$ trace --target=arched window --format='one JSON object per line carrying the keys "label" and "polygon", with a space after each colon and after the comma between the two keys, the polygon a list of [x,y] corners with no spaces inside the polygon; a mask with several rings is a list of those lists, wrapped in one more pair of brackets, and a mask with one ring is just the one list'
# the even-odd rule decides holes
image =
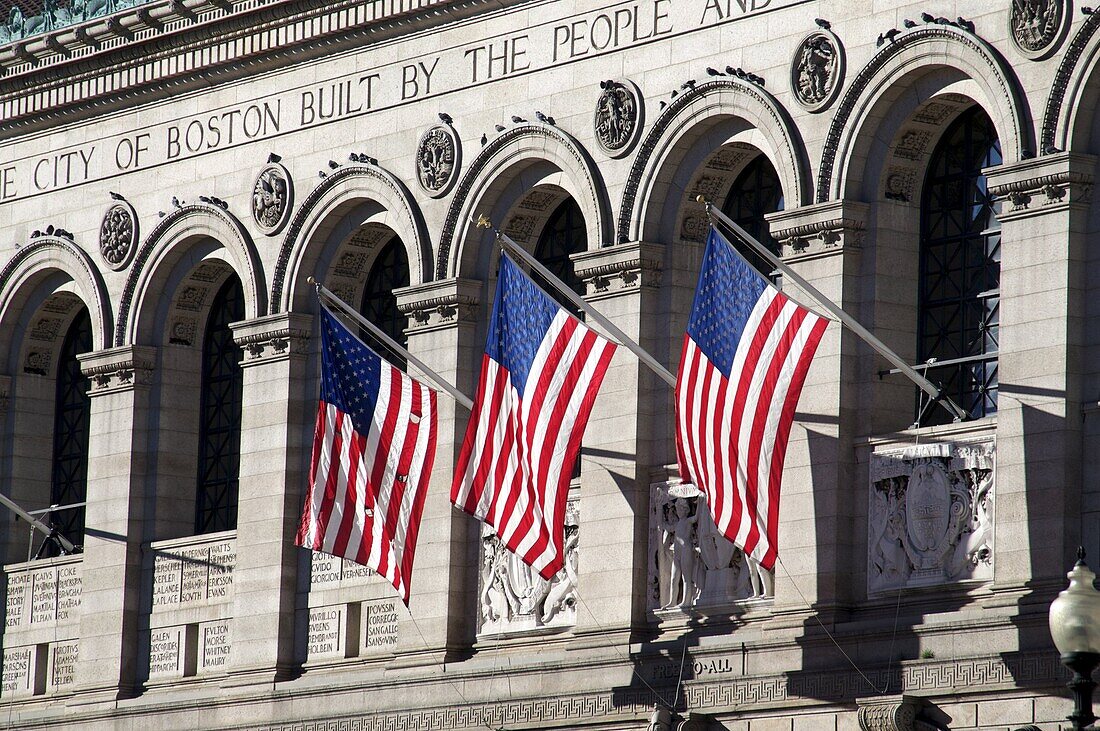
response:
{"label": "arched window", "polygon": [[[781,184],[775,169],[764,154],[760,154],[743,169],[734,182],[722,206],[722,211],[751,235],[771,249],[777,255],[781,252],[778,243],[770,234],[764,216],[784,209],[784,199]],[[766,275],[775,269],[762,257],[739,242],[734,242],[738,250],[753,266]]]}
{"label": "arched window", "polygon": [[[582,211],[572,198],[567,198],[552,213],[543,229],[535,249],[535,257],[559,279],[576,292],[583,295],[585,291],[584,284],[576,274],[570,255],[587,249],[587,231]],[[533,276],[534,281],[569,311],[583,318],[583,314],[551,286],[536,272]]]}
{"label": "arched window", "polygon": [[[86,498],[90,405],[88,393],[89,381],[82,373],[77,356],[92,350],[92,329],[88,310],[81,309],[69,328],[62,345],[57,369],[54,426],[53,454],[50,502],[54,505],[65,505],[84,502]],[[55,512],[50,515],[51,524],[64,537],[77,545],[83,544],[85,513],[84,506]],[[57,555],[58,547],[52,543],[44,550],[44,555]]]}
{"label": "arched window", "polygon": [[244,319],[244,298],[241,283],[232,275],[214,297],[205,332],[202,355],[202,364],[199,456],[195,530],[196,535],[236,528],[237,514],[242,393],[241,350],[234,342],[229,324]]}
{"label": "arched window", "polygon": [[[393,237],[378,254],[368,274],[360,310],[361,314],[402,345],[407,346],[407,338],[405,331],[408,325],[408,318],[399,311],[394,290],[410,285],[409,264],[405,248],[399,237]],[[379,351],[392,363],[401,369],[406,365],[404,359],[384,348]]]}
{"label": "arched window", "polygon": [[[997,411],[997,365],[999,306],[1000,228],[996,216],[1000,209],[990,193],[982,168],[1002,163],[1000,145],[992,122],[979,106],[971,108],[950,125],[933,154],[922,194],[918,339],[918,361],[923,363],[933,358],[941,365],[926,370],[928,379],[943,386],[946,394],[975,419]],[[921,424],[945,423],[951,419],[944,408],[926,409]]]}

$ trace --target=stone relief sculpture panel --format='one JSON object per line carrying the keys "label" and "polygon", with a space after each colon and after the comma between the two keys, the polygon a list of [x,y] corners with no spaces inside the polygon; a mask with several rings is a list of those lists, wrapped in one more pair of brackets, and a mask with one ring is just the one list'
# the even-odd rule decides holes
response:
{"label": "stone relief sculpture panel", "polygon": [[597,100],[594,122],[595,135],[600,146],[611,157],[621,157],[627,154],[633,146],[643,125],[642,112],[643,114],[642,96],[636,85],[631,81],[621,82],[612,80],[600,81],[601,93]]}
{"label": "stone relief sculpture panel", "polygon": [[100,254],[110,268],[117,271],[128,266],[136,250],[138,227],[136,212],[130,204],[120,194],[111,192],[111,196],[116,201],[106,212],[101,223],[99,241]]}
{"label": "stone relief sculpture panel", "polygon": [[838,37],[829,30],[823,28],[806,36],[795,52],[791,72],[791,86],[796,98],[808,111],[815,112],[822,111],[834,101],[842,85],[845,68],[845,60],[843,48]]}
{"label": "stone relief sculpture panel", "polygon": [[254,221],[265,234],[273,235],[279,232],[288,221],[293,199],[293,183],[289,172],[279,161],[279,155],[271,154],[266,165],[261,170],[254,184],[251,209]]}
{"label": "stone relief sculpture panel", "polygon": [[576,620],[578,552],[579,548],[579,515],[576,499],[567,504],[564,534],[565,565],[550,581],[545,579],[513,553],[504,547],[495,533],[488,529],[483,533],[481,549],[481,570],[479,592],[479,636],[506,635],[544,628],[562,628],[574,625]]}
{"label": "stone relief sculpture panel", "polygon": [[1012,7],[1009,19],[1010,34],[1017,48],[1026,56],[1036,60],[1047,57],[1056,50],[1068,24],[1064,23],[1067,15],[1064,0],[1012,0]]}
{"label": "stone relief sculpture panel", "polygon": [[654,484],[651,505],[651,520],[650,607],[655,610],[680,609],[723,605],[742,600],[772,597],[774,586],[773,575],[723,536],[714,523],[702,492],[692,484],[670,483]]}
{"label": "stone relief sculpture panel", "polygon": [[896,588],[940,584],[970,580],[991,580],[993,575],[994,446],[991,441],[921,445],[871,455],[868,520],[868,593],[874,593]]}
{"label": "stone relief sculpture panel", "polygon": [[434,125],[421,136],[416,151],[416,166],[417,178],[422,188],[433,197],[439,197],[447,193],[457,177],[456,173],[460,164],[460,144],[457,136],[449,124]]}

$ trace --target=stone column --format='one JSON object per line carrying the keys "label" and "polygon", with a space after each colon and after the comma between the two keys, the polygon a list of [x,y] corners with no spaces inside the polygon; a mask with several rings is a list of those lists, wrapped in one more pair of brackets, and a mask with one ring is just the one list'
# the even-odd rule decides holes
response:
{"label": "stone column", "polygon": [[[651,468],[670,459],[665,437],[672,435],[672,389],[627,349],[621,346],[616,352],[595,403],[583,441],[579,505],[580,518],[578,580],[579,602],[573,647],[604,647],[615,634],[627,641],[633,627],[645,622],[648,591],[648,530]],[[658,354],[665,341],[659,327],[658,289],[663,246],[642,242],[633,242],[572,255],[577,275],[586,282],[586,300],[649,352]],[[598,332],[603,329],[589,321]]]}
{"label": "stone column", "polygon": [[141,592],[141,546],[145,538],[143,527],[143,503],[149,470],[150,388],[156,360],[155,347],[127,346],[81,355],[82,373],[91,378],[90,429],[88,445],[87,498],[83,557],[78,659],[73,704],[109,702],[134,695],[137,675],[139,619]]}
{"label": "stone column", "polygon": [[[796,412],[796,423],[790,433],[781,493],[778,549],[783,565],[777,565],[775,576],[775,610],[780,622],[786,613],[794,623],[803,621],[802,613],[812,608],[826,618],[837,603],[852,598],[851,571],[855,538],[853,500],[865,499],[865,486],[854,484],[855,461],[852,440],[859,407],[856,384],[857,337],[849,330],[834,322],[825,332],[806,380]],[[825,296],[858,318],[858,268],[868,205],[851,201],[834,201],[771,214],[767,217],[774,237],[782,244],[783,260]],[[784,292],[821,312],[815,300],[805,295],[791,282],[783,281]]]}
{"label": "stone column", "polygon": [[1000,352],[997,427],[997,462],[994,587],[1006,603],[1034,604],[1033,610],[1044,614],[1054,591],[1065,586],[1064,576],[1081,541],[1082,480],[1082,350],[1085,345],[1086,233],[1095,157],[1062,152],[986,170],[991,192],[1001,199]]}
{"label": "stone column", "polygon": [[306,393],[306,371],[312,316],[298,313],[283,313],[232,324],[235,339],[244,349],[238,512],[231,629],[230,685],[267,684],[290,677],[294,663],[294,631],[297,554],[294,539],[306,485],[312,420],[316,394]]}
{"label": "stone column", "polygon": [[[450,492],[456,461],[470,413],[443,392],[438,397],[438,431],[434,466],[427,492],[416,551],[409,612],[401,612],[393,665],[436,665],[464,652],[474,640],[476,630],[479,522],[451,507]],[[477,341],[477,322],[482,319],[480,303],[481,282],[457,278],[410,286],[397,292],[399,309],[409,317],[408,350],[473,399],[475,393],[483,343]],[[407,372],[416,378],[421,375],[411,363]],[[415,617],[416,627],[408,617]]]}

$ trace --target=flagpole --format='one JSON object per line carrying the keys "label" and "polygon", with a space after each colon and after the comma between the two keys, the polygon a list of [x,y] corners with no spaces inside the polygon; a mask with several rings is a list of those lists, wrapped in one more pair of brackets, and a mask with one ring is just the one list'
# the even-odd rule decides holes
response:
{"label": "flagpole", "polygon": [[948,397],[943,395],[942,390],[917,371],[856,320],[795,272],[774,253],[701,195],[696,200],[704,205],[709,216],[718,220],[756,252],[774,266],[787,278],[803,290],[889,362],[935,400],[940,401],[953,415],[957,421],[967,420],[968,414]]}
{"label": "flagpole", "polygon": [[[583,299],[571,288],[567,286],[536,259],[504,233],[498,230],[496,235],[503,248],[525,262],[572,303],[604,328],[625,347],[632,352],[659,377],[675,389],[677,381],[675,375],[661,365],[657,360]],[[479,227],[491,227],[489,222],[483,215],[478,222]]]}
{"label": "flagpole", "polygon": [[411,353],[406,348],[364,317],[330,290],[310,276],[307,280],[309,284],[314,285],[320,295],[336,306],[345,314],[367,329],[376,338],[406,358],[423,372],[436,387],[448,393],[455,401],[464,406],[469,410],[473,411],[473,401]]}

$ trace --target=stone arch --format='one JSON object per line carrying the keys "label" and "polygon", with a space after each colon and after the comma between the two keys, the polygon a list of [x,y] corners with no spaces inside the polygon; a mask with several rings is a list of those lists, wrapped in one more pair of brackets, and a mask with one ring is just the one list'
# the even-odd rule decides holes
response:
{"label": "stone arch", "polygon": [[[933,78],[930,84],[947,88],[967,81],[967,93],[988,112],[1000,135],[1005,162],[1010,163],[1033,156],[1032,132],[1027,123],[1026,100],[1011,69],[996,51],[983,40],[965,31],[948,25],[933,24],[913,28],[896,36],[894,41],[886,44],[858,73],[841,99],[827,135],[817,182],[816,200],[820,203],[835,198],[856,197],[863,182],[863,161],[876,136],[878,123],[888,112],[897,118],[907,118],[923,100],[916,95],[911,99],[899,96],[923,78]],[[935,92],[935,88],[925,88],[920,96],[926,97]],[[903,108],[893,108],[900,100]]]}
{"label": "stone arch", "polygon": [[223,208],[209,204],[186,204],[164,217],[147,237],[137,254],[125,284],[119,308],[115,338],[116,346],[139,343],[143,339],[153,342],[151,337],[146,337],[140,328],[151,318],[171,271],[194,244],[204,240],[216,242],[220,258],[226,261],[241,280],[245,295],[245,308],[247,320],[267,314],[266,290],[263,284],[261,262],[251,238],[241,223]]}
{"label": "stone arch", "polygon": [[801,138],[789,114],[772,95],[756,85],[737,79],[716,79],[698,85],[677,97],[657,118],[642,143],[630,171],[620,208],[617,229],[617,241],[657,239],[655,232],[668,196],[661,194],[661,188],[668,188],[687,151],[688,139],[701,129],[719,124],[724,120],[739,120],[744,128],[741,133],[752,132],[754,145],[769,158],[778,173],[786,196],[795,206],[810,202],[809,167]]}
{"label": "stone arch", "polygon": [[[1100,13],[1091,13],[1086,19],[1070,42],[1056,70],[1041,122],[1039,141],[1039,153],[1045,155],[1062,150],[1085,152],[1084,146],[1079,138],[1091,121],[1100,90],[1088,84],[1100,62]],[[1079,115],[1080,110],[1087,110],[1085,115]]]}
{"label": "stone arch", "polygon": [[34,290],[53,277],[54,290],[63,287],[82,301],[88,310],[92,325],[94,350],[103,350],[111,345],[113,322],[109,297],[102,277],[89,255],[69,240],[55,237],[42,237],[21,248],[16,254],[0,271],[0,364],[10,365],[12,345],[20,339],[13,337],[12,329],[18,326],[20,317],[28,317],[32,314],[23,312],[25,303]]}
{"label": "stone arch", "polygon": [[401,181],[386,170],[368,164],[354,164],[341,167],[328,175],[307,197],[289,224],[279,255],[274,273],[270,300],[273,312],[293,310],[305,289],[305,277],[313,273],[309,268],[321,254],[316,239],[326,237],[347,211],[359,203],[374,202],[382,209],[371,218],[375,225],[388,227],[400,237],[406,248],[410,267],[410,277],[414,284],[428,281],[432,275],[430,238],[420,210],[411,193]]}
{"label": "stone arch", "polygon": [[481,206],[488,197],[529,168],[544,164],[550,173],[541,179],[572,196],[581,208],[588,227],[588,247],[594,249],[611,241],[613,231],[609,203],[600,173],[591,157],[575,138],[551,125],[525,124],[508,130],[489,142],[472,161],[459,183],[447,214],[440,239],[436,267],[436,278],[458,276],[463,269],[463,263],[472,259],[464,250],[467,245],[483,238],[476,231],[474,222]]}

